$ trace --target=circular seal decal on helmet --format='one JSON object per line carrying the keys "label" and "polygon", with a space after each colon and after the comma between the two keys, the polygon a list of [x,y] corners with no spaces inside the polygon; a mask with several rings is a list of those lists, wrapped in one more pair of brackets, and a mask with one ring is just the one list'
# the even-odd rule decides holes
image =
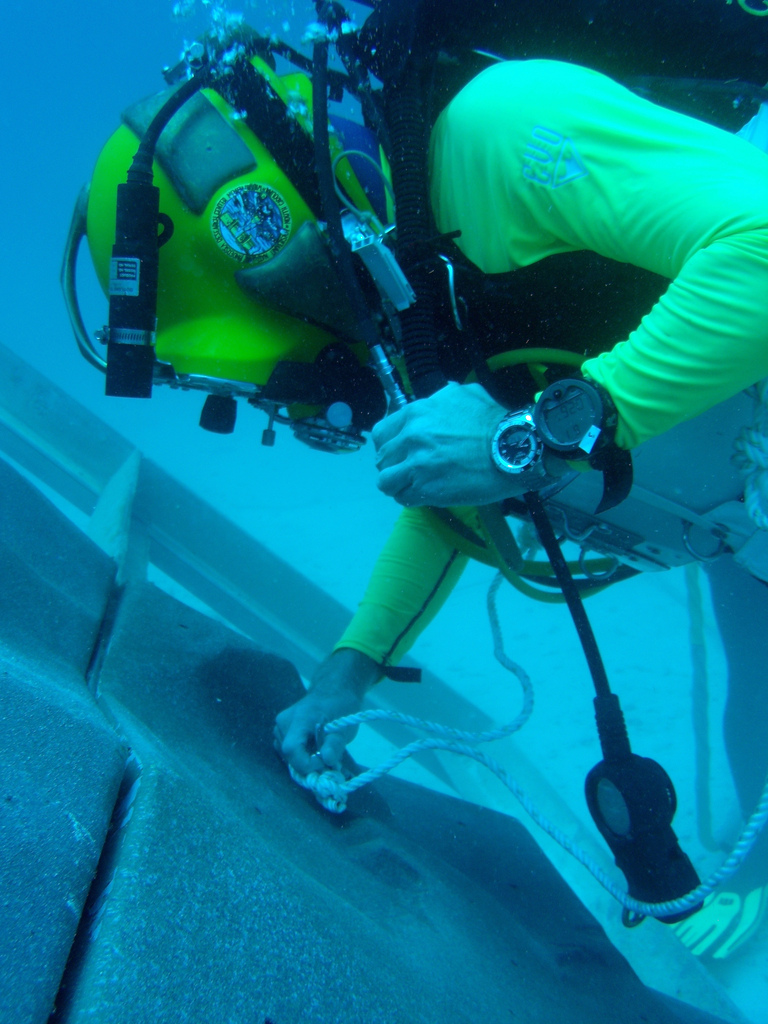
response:
{"label": "circular seal decal on helmet", "polygon": [[259,184],[247,184],[231,189],[220,198],[214,209],[212,219],[212,231],[217,244],[227,255],[241,263],[258,264],[273,258],[287,242],[290,232],[291,220],[289,208],[283,197],[273,188]]}

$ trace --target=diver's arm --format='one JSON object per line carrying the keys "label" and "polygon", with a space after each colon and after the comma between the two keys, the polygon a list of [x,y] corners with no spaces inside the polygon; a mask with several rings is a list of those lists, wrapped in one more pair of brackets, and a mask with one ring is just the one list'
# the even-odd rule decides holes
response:
{"label": "diver's arm", "polygon": [[402,512],[375,565],[365,593],[351,622],[333,650],[351,648],[366,655],[380,666],[396,665],[437,614],[460,577],[469,559],[451,543],[446,532],[436,530],[431,514],[426,509],[414,508]]}
{"label": "diver's arm", "polygon": [[616,441],[627,449],[709,409],[768,375],[768,229],[738,233],[716,241],[692,255],[655,307],[626,341],[583,365],[584,372],[607,388],[621,415]]}
{"label": "diver's arm", "polygon": [[355,728],[324,736],[321,726],[334,719],[358,711],[367,692],[383,675],[383,669],[399,661],[438,612],[459,578],[468,559],[451,545],[448,535],[436,529],[426,509],[408,509],[402,513],[377,561],[364,596],[355,615],[329,657],[319,667],[305,696],[277,716],[274,733],[275,748],[283,759],[301,774],[339,768],[344,749],[356,732]]}
{"label": "diver's arm", "polygon": [[376,424],[371,435],[377,450],[378,488],[406,507],[430,506],[436,508],[489,506],[556,482],[570,467],[554,453],[546,451],[541,461],[520,472],[505,472],[492,458],[492,441],[510,415],[510,410],[495,401],[479,383],[461,384],[450,382],[433,394],[409,404]]}
{"label": "diver's arm", "polygon": [[719,403],[768,374],[768,157],[748,142],[710,125],[646,101],[594,71],[558,62],[534,60],[495,65],[468,85],[440,116],[431,140],[432,200],[439,231],[460,231],[456,244],[486,273],[506,273],[559,252],[586,250],[655,272],[673,283],[626,341],[583,364],[584,372],[607,388],[621,415],[616,441],[627,449]]}

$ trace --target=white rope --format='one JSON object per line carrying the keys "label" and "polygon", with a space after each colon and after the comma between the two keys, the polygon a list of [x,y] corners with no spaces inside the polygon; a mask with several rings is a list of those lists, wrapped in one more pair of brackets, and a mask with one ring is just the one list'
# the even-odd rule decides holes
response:
{"label": "white rope", "polygon": [[754,418],[752,426],[743,428],[734,442],[734,454],[731,461],[745,474],[745,504],[750,516],[760,529],[768,530],[768,377],[755,385],[753,392],[757,402]]}
{"label": "white rope", "polygon": [[512,793],[532,820],[548,835],[588,870],[602,887],[626,909],[640,916],[667,917],[681,913],[697,905],[725,881],[734,875],[750,851],[768,818],[768,778],[757,808],[745,826],[732,852],[722,865],[695,889],[679,899],[652,904],[635,899],[617,885],[596,863],[592,857],[545,817],[518,783],[498,762],[477,748],[477,744],[509,736],[524,726],[533,712],[533,688],[527,673],[505,653],[495,603],[496,593],[503,578],[499,572],[490,585],[487,600],[495,657],[509,671],[516,675],[523,691],[523,706],[519,715],[505,727],[477,733],[454,729],[395,711],[371,709],[337,719],[323,726],[326,733],[338,732],[352,725],[379,720],[393,721],[426,731],[432,736],[416,740],[397,751],[383,763],[348,780],[340,771],[329,770],[302,776],[289,767],[291,777],[301,786],[311,791],[324,808],[334,813],[343,813],[350,793],[382,777],[411,756],[426,749],[442,750],[467,756],[488,768]]}
{"label": "white rope", "polygon": [[[291,776],[298,784],[312,791],[324,808],[338,814],[344,811],[348,794],[384,776],[408,758],[421,751],[431,749],[441,749],[474,757],[476,744],[504,738],[520,730],[526,723],[533,712],[534,698],[531,681],[524,669],[505,654],[494,598],[504,577],[499,572],[492,582],[488,592],[487,602],[495,655],[501,664],[519,679],[523,693],[523,706],[518,716],[506,726],[477,733],[456,729],[401,713],[383,709],[371,709],[337,719],[324,726],[324,733],[339,732],[349,726],[379,720],[397,722],[428,733],[432,736],[416,740],[395,752],[383,763],[347,781],[339,771],[328,771],[301,776],[290,767]],[[482,763],[487,763],[483,754]]]}

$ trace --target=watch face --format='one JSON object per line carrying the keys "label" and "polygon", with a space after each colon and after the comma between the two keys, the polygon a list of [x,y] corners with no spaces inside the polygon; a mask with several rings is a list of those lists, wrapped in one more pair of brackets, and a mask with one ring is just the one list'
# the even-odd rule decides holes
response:
{"label": "watch face", "polygon": [[496,446],[499,458],[511,471],[522,471],[536,461],[539,456],[540,445],[535,433],[530,425],[519,425],[515,424],[508,427],[502,431],[498,438]]}

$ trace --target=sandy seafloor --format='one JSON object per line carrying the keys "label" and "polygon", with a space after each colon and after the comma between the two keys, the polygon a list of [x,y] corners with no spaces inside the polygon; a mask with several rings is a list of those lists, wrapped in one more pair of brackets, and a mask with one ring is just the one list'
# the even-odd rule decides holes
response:
{"label": "sandy seafloor", "polygon": [[[243,407],[236,433],[229,438],[204,434],[196,425],[202,398],[159,391],[150,403],[103,398],[101,378],[77,355],[58,290],[59,260],[75,197],[124,105],[161,88],[160,67],[173,61],[194,27],[173,21],[168,0],[137,0],[131,5],[104,4],[101,0],[27,2],[6,0],[2,22],[6,35],[0,67],[7,104],[0,114],[7,155],[2,162],[2,341],[131,440],[138,448],[352,610],[398,509],[377,492],[371,451],[336,458],[305,449],[282,429],[273,450],[259,446],[265,416]],[[635,751],[660,760],[676,782],[680,807],[675,829],[703,875],[721,859],[700,847],[695,821],[689,620],[685,574],[677,571],[628,581],[588,603],[613,686],[620,693]],[[500,609],[509,654],[527,668],[536,688],[537,708],[526,730],[497,755],[510,766],[519,761],[523,779],[546,806],[567,807],[575,817],[564,825],[598,846],[599,838],[587,819],[582,792],[583,776],[599,758],[591,707],[591,683],[566,611],[536,604],[509,590],[502,594]],[[493,660],[484,602],[491,570],[472,565],[443,612],[413,651],[419,661],[501,723],[517,713],[516,685]],[[725,684],[723,659],[704,585],[713,764],[710,797],[717,836],[728,839],[737,823],[735,802],[719,731]],[[576,864],[567,873],[579,893],[620,938],[622,951],[652,978],[675,941],[663,927],[650,921],[631,933],[621,930],[616,909]],[[768,927],[743,955],[718,969],[717,978],[754,1024],[768,1023]],[[479,766],[469,762],[454,767],[454,782],[462,795],[517,814],[515,801]],[[309,5],[284,1],[243,7],[255,27],[295,33],[311,18]],[[96,329],[107,311],[85,266],[82,297],[87,324]],[[363,763],[383,757],[386,745],[364,729],[352,750]],[[398,685],[387,683],[381,696],[396,705]],[[407,770],[416,781],[435,783],[417,766]]]}

